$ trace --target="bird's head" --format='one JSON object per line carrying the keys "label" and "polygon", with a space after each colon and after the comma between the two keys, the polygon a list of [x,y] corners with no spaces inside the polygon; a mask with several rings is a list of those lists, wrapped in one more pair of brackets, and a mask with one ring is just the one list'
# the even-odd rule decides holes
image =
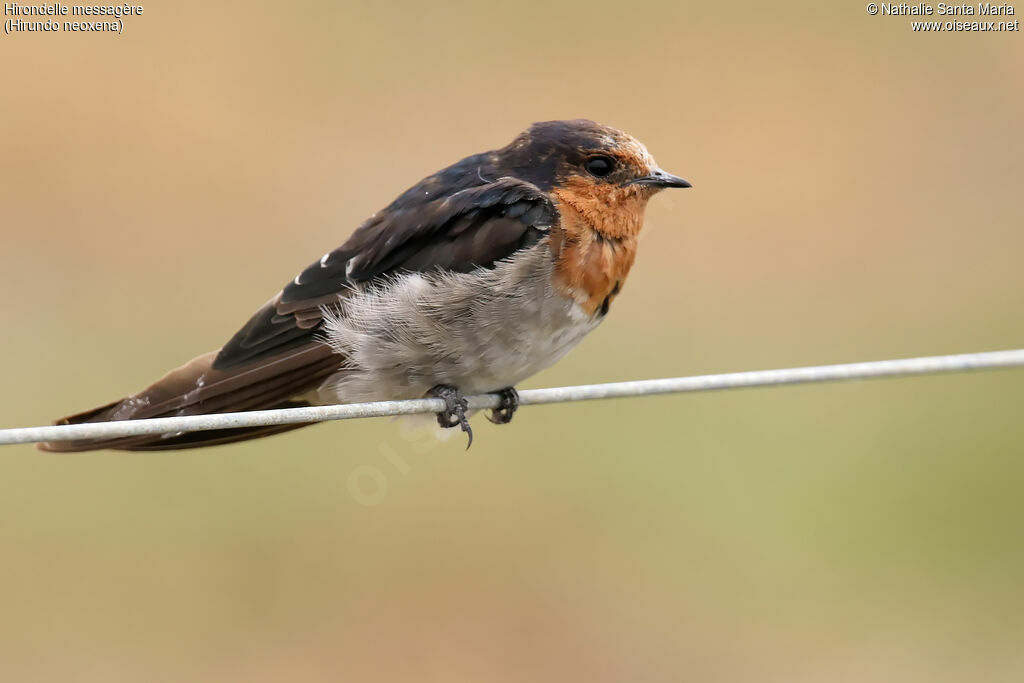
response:
{"label": "bird's head", "polygon": [[613,237],[623,232],[632,233],[639,229],[644,208],[648,199],[662,189],[691,187],[689,182],[661,169],[643,144],[625,132],[584,119],[535,123],[505,148],[497,152],[499,164],[517,177],[531,181],[577,211],[599,231]]}

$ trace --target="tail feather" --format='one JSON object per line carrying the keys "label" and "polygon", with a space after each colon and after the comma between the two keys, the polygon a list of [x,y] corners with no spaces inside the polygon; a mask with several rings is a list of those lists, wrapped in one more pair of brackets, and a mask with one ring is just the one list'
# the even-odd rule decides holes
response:
{"label": "tail feather", "polygon": [[[340,358],[327,346],[315,342],[254,364],[224,369],[215,369],[213,364],[218,352],[205,354],[172,371],[143,391],[115,402],[61,419],[55,424],[75,424],[305,406],[310,404],[299,397],[318,386],[340,367]],[[224,429],[186,433],[45,443],[38,446],[43,450],[65,452],[105,449],[132,450],[162,450],[192,448],[252,439],[308,426],[304,424]]]}

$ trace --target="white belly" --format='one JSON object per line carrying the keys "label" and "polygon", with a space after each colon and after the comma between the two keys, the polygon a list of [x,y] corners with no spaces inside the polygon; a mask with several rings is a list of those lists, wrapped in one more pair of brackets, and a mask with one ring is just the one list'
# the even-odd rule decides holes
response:
{"label": "white belly", "polygon": [[553,265],[546,240],[492,269],[467,273],[406,274],[345,299],[326,319],[326,341],[345,358],[345,366],[323,384],[318,393],[320,402],[352,402],[420,397],[439,383],[455,386],[466,394],[489,392],[514,385],[559,360],[599,323],[602,317],[587,315],[577,304],[553,288],[551,274]]}

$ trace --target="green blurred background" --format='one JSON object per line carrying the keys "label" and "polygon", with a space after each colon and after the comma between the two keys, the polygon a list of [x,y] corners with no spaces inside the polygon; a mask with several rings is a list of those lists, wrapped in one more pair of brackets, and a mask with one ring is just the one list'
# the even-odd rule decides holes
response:
{"label": "green blurred background", "polygon": [[[0,163],[2,334],[0,427],[34,425],[123,396],[191,357],[221,344],[275,290],[417,179],[470,153],[503,145],[531,121],[582,116],[621,127],[645,142],[663,166],[696,186],[652,200],[637,266],[606,323],[558,366],[526,383],[530,387],[1021,347],[1024,343],[1024,137],[1024,44],[1020,33],[913,34],[907,18],[869,17],[861,3],[653,3],[153,2],[122,34],[20,34],[0,36]],[[11,681],[351,680],[490,681],[1019,681],[1024,675],[1024,419],[1024,373],[1005,372],[525,408],[511,427],[495,428],[479,418],[472,452],[387,419],[334,423],[262,441],[193,452],[45,454],[25,445],[0,451],[0,679]]]}

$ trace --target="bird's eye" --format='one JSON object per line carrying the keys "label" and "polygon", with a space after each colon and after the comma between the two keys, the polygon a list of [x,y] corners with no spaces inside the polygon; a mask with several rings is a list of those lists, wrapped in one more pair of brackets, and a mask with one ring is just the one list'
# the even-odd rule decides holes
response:
{"label": "bird's eye", "polygon": [[615,167],[615,162],[613,158],[603,155],[599,155],[588,158],[584,164],[585,169],[592,175],[596,177],[604,177],[611,173]]}

